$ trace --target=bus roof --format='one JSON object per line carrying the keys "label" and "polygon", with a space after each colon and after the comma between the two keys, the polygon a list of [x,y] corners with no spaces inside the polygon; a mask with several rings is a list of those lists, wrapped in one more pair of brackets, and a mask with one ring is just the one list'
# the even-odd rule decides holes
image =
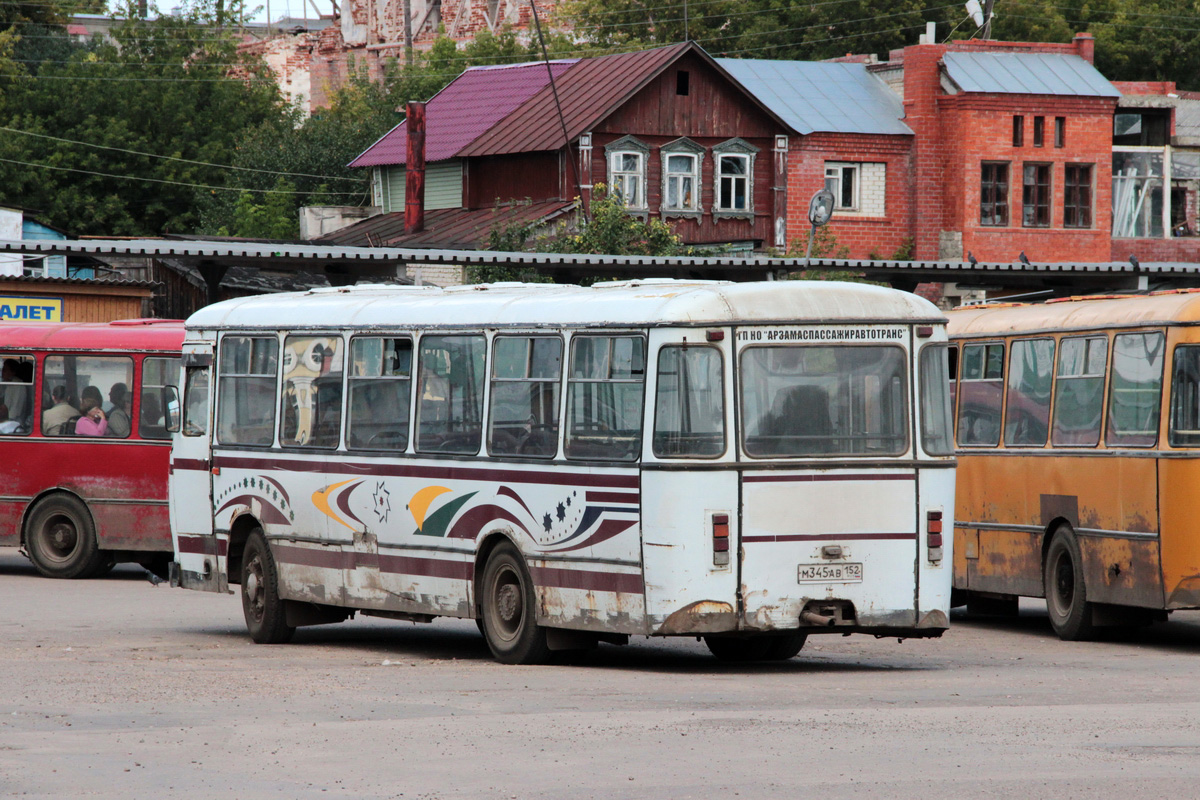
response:
{"label": "bus roof", "polygon": [[54,322],[0,323],[0,350],[23,349],[89,351],[180,351],[184,335],[183,320],[136,319],[101,323],[58,323]]}
{"label": "bus roof", "polygon": [[568,285],[503,283],[445,288],[366,285],[232,299],[203,308],[188,318],[188,329],[240,328],[288,329],[350,326],[373,327],[554,326],[599,325],[643,327],[649,324],[705,325],[730,323],[945,322],[944,314],[931,303],[913,294],[873,285],[820,281],[792,281],[749,283],[647,279],[597,284],[589,288]]}
{"label": "bus roof", "polygon": [[949,314],[948,330],[951,336],[962,337],[1000,336],[1041,331],[1076,330],[1092,330],[1117,327],[1135,327],[1191,324],[1200,321],[1200,292],[1193,290],[1180,290],[1144,295],[1092,297],[1075,297],[1038,304],[1010,304],[994,306],[981,305],[956,309]]}

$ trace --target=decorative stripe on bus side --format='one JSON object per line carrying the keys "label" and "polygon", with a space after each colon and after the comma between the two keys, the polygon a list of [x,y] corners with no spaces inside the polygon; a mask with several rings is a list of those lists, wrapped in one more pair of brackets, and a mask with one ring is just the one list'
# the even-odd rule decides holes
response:
{"label": "decorative stripe on bus side", "polygon": [[[471,581],[474,576],[474,564],[470,561],[454,561],[443,559],[361,553],[337,550],[306,548],[277,544],[273,548],[274,555],[280,563],[331,569],[377,568],[380,572],[399,575],[414,575]],[[641,594],[644,590],[641,574],[622,573],[533,566],[530,571],[535,584],[546,587]]]}
{"label": "decorative stripe on bus side", "polygon": [[831,533],[782,535],[742,536],[742,543],[783,542],[829,540],[913,540],[917,538],[915,533]]}
{"label": "decorative stripe on bus side", "polygon": [[472,467],[422,466],[371,463],[367,462],[340,462],[333,466],[329,462],[231,456],[216,456],[212,465],[224,468],[326,473],[333,471],[342,474],[396,477],[414,477],[429,480],[469,480],[552,485],[579,485],[609,488],[638,489],[640,485],[638,474],[608,475],[579,472],[527,471],[508,469],[492,469]]}
{"label": "decorative stripe on bus side", "polygon": [[844,474],[835,474],[769,475],[743,476],[743,482],[747,483],[756,482],[822,482],[895,480],[914,481],[916,477],[915,473],[910,474],[884,473],[848,473]]}
{"label": "decorative stripe on bus side", "polygon": [[[213,542],[213,537],[205,536],[184,535],[180,534],[177,538],[177,552],[206,555],[211,554],[209,545]],[[223,556],[227,555],[228,541],[220,537],[217,541],[217,555]]]}

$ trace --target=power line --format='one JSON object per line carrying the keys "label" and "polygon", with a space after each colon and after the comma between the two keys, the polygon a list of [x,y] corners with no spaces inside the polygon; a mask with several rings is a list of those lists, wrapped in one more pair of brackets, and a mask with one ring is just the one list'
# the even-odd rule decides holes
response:
{"label": "power line", "polygon": [[218,191],[246,192],[260,194],[277,194],[337,196],[365,196],[366,192],[340,192],[318,191],[308,192],[296,190],[277,190],[205,185],[173,180],[115,174],[28,162],[12,159],[0,158],[0,162],[56,171],[62,171],[116,179],[141,181]]}
{"label": "power line", "polygon": [[166,156],[123,148],[101,145],[42,134],[1,126],[0,131],[4,131],[64,143],[140,156],[209,167],[256,173],[261,173],[280,176],[314,178],[328,180],[361,181],[361,178],[357,178],[301,173],[283,172],[230,165],[225,165],[174,157]]}

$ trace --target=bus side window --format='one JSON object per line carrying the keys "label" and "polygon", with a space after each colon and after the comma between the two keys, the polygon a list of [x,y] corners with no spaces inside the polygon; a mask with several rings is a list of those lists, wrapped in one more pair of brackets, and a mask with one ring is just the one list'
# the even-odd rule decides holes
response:
{"label": "bus side window", "polygon": [[639,336],[598,336],[587,335],[573,337],[571,345],[571,362],[567,392],[567,425],[565,451],[568,458],[628,461],[637,459],[641,444],[645,362],[645,339]]}
{"label": "bus side window", "polygon": [[1007,393],[1004,437],[1006,446],[1045,446],[1049,431],[1050,405],[1052,389],[1055,344],[1052,338],[1013,341],[1011,349]]}
{"label": "bus side window", "polygon": [[957,426],[958,444],[965,446],[996,446],[999,442],[1003,384],[1003,343],[987,344],[967,344],[963,346],[958,391],[958,411]]}
{"label": "bus side window", "polygon": [[278,340],[273,337],[226,336],[222,339],[218,363],[218,393],[217,430],[221,443],[247,445],[270,446],[274,442],[276,380],[278,356]]}
{"label": "bus side window", "polygon": [[408,338],[357,337],[351,340],[351,353],[348,382],[349,399],[348,422],[348,446],[403,451],[407,449],[411,400],[412,341]]}
{"label": "bus side window", "polygon": [[33,399],[33,387],[35,366],[33,357],[16,355],[2,355],[4,369],[0,375],[0,435],[28,435],[32,429],[32,422],[35,411]]}
{"label": "bus side window", "polygon": [[[184,400],[184,413],[181,433],[186,436],[201,436],[207,434],[209,411],[208,406],[210,375],[210,366],[189,367],[186,374]],[[142,415],[142,426],[147,424],[146,409],[144,405]],[[143,436],[147,435],[143,426]],[[143,403],[147,399],[144,393]]]}
{"label": "bus side window", "polygon": [[417,451],[476,455],[479,451],[482,437],[482,401],[485,371],[486,339],[481,335],[460,335],[456,336],[425,336],[421,338],[418,368]]}
{"label": "bus side window", "polygon": [[558,419],[562,356],[562,340],[556,337],[528,337],[505,336],[494,339],[488,445],[490,455],[553,457],[558,449]]}
{"label": "bus side window", "polygon": [[1107,337],[1088,337],[1084,338],[1065,338],[1061,341],[1055,392],[1052,444],[1056,446],[1081,446],[1094,447],[1099,443],[1103,408],[1103,391],[1107,357]]}
{"label": "bus side window", "polygon": [[[148,357],[143,360],[141,388],[138,416],[139,420],[138,430],[140,438],[153,439],[169,439],[162,403],[162,391],[165,386],[173,384],[177,381],[180,369],[180,358],[171,358]],[[207,369],[206,376],[204,401],[207,402]]]}
{"label": "bus side window", "polygon": [[718,349],[710,347],[665,346],[659,351],[653,444],[654,454],[659,457],[688,457],[711,458],[719,456],[725,452],[723,357]]}
{"label": "bus side window", "polygon": [[1200,445],[1200,346],[1181,346],[1175,347],[1171,399],[1169,443],[1172,447],[1195,447]]}
{"label": "bus side window", "polygon": [[44,360],[42,434],[49,436],[104,436],[124,439],[130,435],[132,425],[129,411],[130,391],[133,381],[133,361],[130,357],[70,355],[48,357]]}
{"label": "bus side window", "polygon": [[1157,442],[1164,356],[1164,340],[1160,332],[1118,334],[1114,338],[1112,372],[1109,390],[1107,445],[1152,446]]}
{"label": "bus side window", "polygon": [[340,439],[344,350],[341,338],[337,336],[287,336],[284,341],[283,358],[283,383],[280,414],[282,419],[280,441],[283,446],[337,447]]}

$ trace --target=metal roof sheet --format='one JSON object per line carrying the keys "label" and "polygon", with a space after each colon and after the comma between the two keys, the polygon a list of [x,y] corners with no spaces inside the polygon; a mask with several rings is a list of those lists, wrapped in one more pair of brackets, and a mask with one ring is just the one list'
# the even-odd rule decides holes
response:
{"label": "metal roof sheet", "polygon": [[1120,92],[1092,65],[1077,55],[1042,53],[987,53],[947,52],[942,59],[951,80],[965,92],[1107,97],[1120,98]]}
{"label": "metal roof sheet", "polygon": [[426,211],[424,231],[408,235],[404,233],[404,212],[397,212],[376,216],[321,237],[318,242],[332,245],[404,247],[432,247],[477,249],[486,245],[491,229],[503,229],[514,225],[527,226],[549,221],[574,207],[574,201],[555,201],[515,204],[482,209],[443,209]]}
{"label": "metal roof sheet", "polygon": [[[548,84],[551,70],[557,80],[576,60],[551,61],[549,70],[544,62],[469,68],[427,102],[426,110],[426,162],[433,162],[456,157],[461,149],[483,135],[494,125]],[[364,167],[405,164],[407,157],[407,132],[406,120],[384,135],[350,163],[349,167]]]}
{"label": "metal roof sheet", "polygon": [[663,47],[581,60],[556,78],[555,87],[562,110],[561,122],[552,89],[547,85],[491,129],[486,136],[479,138],[460,152],[461,156],[479,156],[521,152],[556,150],[564,146],[563,127],[565,122],[568,142],[589,129],[642,88],[664,67],[688,51],[704,52],[691,42]]}
{"label": "metal roof sheet", "polygon": [[868,72],[865,65],[852,63],[788,61],[754,59],[716,59],[717,63],[799,134],[826,132],[911,135],[913,131],[902,120],[904,113],[901,99],[880,80]]}

